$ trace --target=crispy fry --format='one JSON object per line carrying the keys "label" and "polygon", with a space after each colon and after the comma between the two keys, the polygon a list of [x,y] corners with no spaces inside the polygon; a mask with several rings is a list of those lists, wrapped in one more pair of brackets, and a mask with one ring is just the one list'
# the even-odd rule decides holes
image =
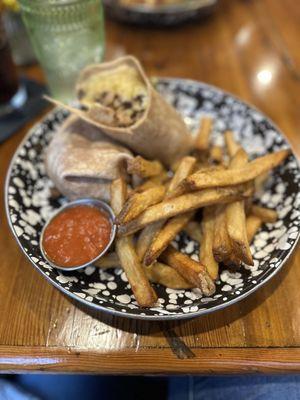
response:
{"label": "crispy fry", "polygon": [[177,159],[179,158],[177,158],[172,164],[171,166],[171,170],[175,173],[178,168],[178,167],[180,164],[182,160],[182,158]]}
{"label": "crispy fry", "polygon": [[219,146],[215,145],[210,148],[210,157],[211,161],[218,163],[222,163],[223,161],[223,150],[222,146]]}
{"label": "crispy fry", "polygon": [[201,120],[200,126],[199,130],[195,139],[194,146],[197,150],[206,152],[209,148],[209,142],[212,129],[212,127],[213,121],[211,117],[203,117]]}
{"label": "crispy fry", "polygon": [[[169,288],[176,289],[189,289],[194,287],[188,282],[174,269],[165,264],[158,262],[156,262],[148,267],[144,268],[146,275],[150,282],[159,284]],[[104,256],[99,260],[93,264],[95,266],[103,270],[120,266],[120,262],[118,257],[116,253],[111,253]]]}
{"label": "crispy fry", "polygon": [[223,187],[231,185],[235,185],[251,181],[260,175],[278,166],[289,154],[289,150],[282,150],[275,153],[268,154],[262,157],[260,157],[248,163],[243,167],[238,169],[234,169],[210,171],[198,171],[186,178],[179,186],[183,188],[185,191],[192,190],[197,190],[214,187]]}
{"label": "crispy fry", "polygon": [[262,226],[262,222],[260,218],[254,215],[249,215],[247,218],[246,223],[247,231],[247,235],[249,243],[251,243],[256,233],[260,228]]}
{"label": "crispy fry", "polygon": [[149,178],[149,180],[153,182],[153,183],[157,185],[164,184],[170,179],[169,175],[168,175],[167,171],[164,170],[164,171],[157,175]]}
{"label": "crispy fry", "polygon": [[118,215],[116,219],[116,224],[124,223],[130,221],[135,218],[139,215],[150,206],[158,203],[163,200],[166,190],[164,186],[160,185],[149,189],[144,191],[140,193],[136,193],[130,197],[125,203],[121,211]]}
{"label": "crispy fry", "polygon": [[111,185],[111,191],[110,196],[111,194],[111,201],[110,199],[111,206],[115,214],[116,215],[120,213],[126,200],[127,196],[127,185],[123,177],[122,177],[113,181]]}
{"label": "crispy fry", "polygon": [[164,225],[165,221],[166,220],[160,220],[146,226],[141,232],[137,240],[136,246],[136,250],[140,261],[142,261],[143,260],[147,250],[151,243],[155,235],[160,228]]}
{"label": "crispy fry", "polygon": [[183,195],[172,199],[165,200],[160,203],[150,207],[134,220],[119,226],[119,235],[127,235],[136,232],[151,223],[159,220],[168,218],[206,206],[214,204],[230,202],[248,197],[250,194],[247,185],[238,185],[240,186],[216,189],[208,189]]}
{"label": "crispy fry", "polygon": [[191,283],[187,282],[175,269],[165,264],[158,262],[156,262],[149,266],[145,268],[146,274],[148,278],[151,282],[159,284],[169,288],[176,289],[189,289],[195,287]]}
{"label": "crispy fry", "polygon": [[182,158],[169,185],[168,190],[167,188],[166,198],[171,198],[174,191],[177,187],[181,181],[191,174],[194,167],[196,163],[196,157],[187,156]]}
{"label": "crispy fry", "polygon": [[262,222],[269,223],[273,223],[277,221],[278,217],[276,210],[270,209],[263,207],[255,205],[252,205],[251,209],[251,213],[261,219]]}
{"label": "crispy fry", "polygon": [[114,252],[106,254],[99,259],[93,263],[93,265],[102,269],[111,268],[117,267],[120,266],[120,261],[118,256],[116,252]]}
{"label": "crispy fry", "polygon": [[220,205],[216,210],[215,218],[214,237],[213,246],[213,250],[214,258],[219,262],[223,262],[227,260],[230,256],[232,249],[231,242],[228,234],[226,220],[226,205]]}
{"label": "crispy fry", "polygon": [[144,191],[157,186],[157,185],[161,185],[166,184],[166,182],[170,179],[166,171],[164,171],[164,172],[156,176],[152,177],[149,178],[139,185],[135,187],[131,194],[132,195],[135,193],[140,193]]}
{"label": "crispy fry", "polygon": [[194,170],[196,171],[201,169],[202,170],[211,169],[213,167],[210,163],[207,156],[202,156],[200,157],[196,152],[195,156],[197,160]]}
{"label": "crispy fry", "polygon": [[200,223],[199,223],[195,221],[190,221],[184,228],[184,230],[192,240],[193,240],[200,243],[202,238],[201,227]]}
{"label": "crispy fry", "polygon": [[[176,188],[182,179],[186,178],[191,172],[197,160],[193,157],[183,157],[180,162],[176,171],[169,185],[165,198],[169,195],[169,197]],[[150,247],[153,238],[156,236],[160,237],[159,233],[166,220],[161,220],[159,223],[157,222],[145,228],[147,235],[147,242],[140,244],[139,249],[139,254],[143,253],[143,258],[145,264],[146,261],[146,257],[144,260],[144,255],[146,251],[146,243]],[[180,220],[182,225],[182,219],[180,218],[173,221],[168,221],[166,228],[171,226],[174,228],[175,226],[180,227]],[[168,229],[163,231],[171,233]],[[150,261],[151,253],[148,254]],[[168,245],[167,241],[164,248]],[[172,240],[172,236],[170,236],[170,241]],[[148,263],[145,265],[150,265]],[[151,249],[148,250],[151,252]],[[155,245],[157,245],[157,241]]]}
{"label": "crispy fry", "polygon": [[252,198],[249,198],[244,201],[245,207],[245,211],[247,217],[251,212],[251,209],[253,200]]}
{"label": "crispy fry", "polygon": [[[244,262],[249,265],[253,265],[253,261],[247,237],[246,224],[245,205],[243,200],[239,200],[231,203],[226,206],[226,221],[228,234],[230,238],[232,247],[235,255]],[[243,149],[239,149],[235,154],[230,163],[229,168],[235,170],[233,169],[242,168],[246,165],[248,161],[248,157],[246,153]]]}
{"label": "crispy fry", "polygon": [[127,237],[118,238],[115,244],[117,253],[128,280],[137,302],[141,307],[149,307],[153,305],[157,299],[157,295],[155,293],[148,280],[144,270],[142,267],[134,248],[133,240],[132,236],[125,236]]}
{"label": "crispy fry", "polygon": [[215,291],[215,287],[214,283],[205,269],[205,267],[199,263],[193,260],[186,255],[174,249],[174,247],[170,246],[161,254],[161,260],[171,267],[175,269],[186,280],[194,286],[200,288],[204,294],[208,296],[213,294]]}
{"label": "crispy fry", "polygon": [[[210,165],[202,163],[198,163],[198,161],[195,166],[194,170],[198,172],[205,172],[209,173],[213,171],[223,171],[225,170],[225,166],[223,165]],[[170,196],[168,197],[172,198],[177,197],[187,192],[183,184],[178,184],[176,188],[174,188]],[[183,183],[185,180],[184,178],[181,182]]]}
{"label": "crispy fry", "polygon": [[226,146],[227,152],[230,157],[231,159],[240,148],[241,150],[241,146],[235,141],[233,132],[231,131],[226,131],[224,134]]}
{"label": "crispy fry", "polygon": [[246,219],[244,205],[243,201],[237,201],[227,205],[226,211],[227,225],[228,232],[234,252],[243,262],[249,265],[253,265],[253,261],[247,237],[246,224]]}
{"label": "crispy fry", "polygon": [[[141,307],[148,307],[154,304],[157,299],[157,297],[146,276],[145,272],[140,263],[134,248],[133,240],[132,236],[126,236],[128,237],[117,238],[115,243],[116,251],[129,282],[137,302]],[[117,215],[121,210],[126,199],[126,184],[123,178],[118,179],[113,181],[111,185],[111,207]]]}
{"label": "crispy fry", "polygon": [[142,178],[144,178],[156,176],[160,174],[164,171],[165,171],[164,168],[160,162],[156,160],[155,161],[151,161],[147,160],[140,156],[137,156],[133,159],[128,160],[127,165],[127,172],[132,175],[135,174]]}
{"label": "crispy fry", "polygon": [[171,242],[175,237],[184,227],[193,216],[194,215],[193,211],[188,213],[179,215],[170,219],[163,227],[155,236],[150,245],[145,255],[144,260],[144,265],[148,266],[152,264],[160,255]]}
{"label": "crispy fry", "polygon": [[237,269],[241,267],[241,262],[240,258],[236,255],[234,251],[233,251],[229,254],[228,258],[223,261],[223,264],[228,267],[232,268]]}
{"label": "crispy fry", "polygon": [[135,194],[136,193],[140,193],[151,188],[156,187],[157,184],[150,179],[147,180],[136,187],[135,188],[132,192],[131,195]]}
{"label": "crispy fry", "polygon": [[219,267],[214,257],[213,252],[214,231],[215,227],[215,215],[214,208],[206,207],[203,211],[203,217],[201,227],[202,225],[202,237],[200,249],[200,263],[206,267],[207,271],[212,279],[216,280],[218,276]]}
{"label": "crispy fry", "polygon": [[269,171],[268,171],[265,173],[260,175],[256,178],[254,182],[255,186],[255,192],[258,193],[264,190],[264,186],[269,177]]}

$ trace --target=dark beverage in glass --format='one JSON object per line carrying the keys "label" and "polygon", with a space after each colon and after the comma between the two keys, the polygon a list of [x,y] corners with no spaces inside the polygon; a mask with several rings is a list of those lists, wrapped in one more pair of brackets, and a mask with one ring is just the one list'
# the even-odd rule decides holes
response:
{"label": "dark beverage in glass", "polygon": [[10,49],[4,29],[2,18],[0,12],[0,107],[8,103],[18,90],[18,80],[16,68],[13,62]]}

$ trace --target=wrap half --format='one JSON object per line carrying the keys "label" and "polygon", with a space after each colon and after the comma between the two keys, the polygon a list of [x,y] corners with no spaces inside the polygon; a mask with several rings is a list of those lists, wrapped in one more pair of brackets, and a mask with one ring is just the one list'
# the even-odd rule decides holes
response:
{"label": "wrap half", "polygon": [[110,197],[110,182],[119,176],[120,166],[124,161],[133,157],[130,151],[119,145],[105,135],[97,128],[73,115],[70,115],[55,134],[46,151],[46,170],[50,178],[61,193],[71,200],[86,197],[90,197],[102,199],[108,201]]}
{"label": "wrap half", "polygon": [[131,56],[126,56],[114,61],[86,67],[80,74],[76,87],[77,97],[83,109],[81,110],[68,106],[64,106],[81,118],[100,128],[109,136],[126,145],[134,151],[150,159],[158,159],[169,166],[178,158],[188,153],[192,144],[191,136],[182,118],[177,112],[153,87],[137,59]]}

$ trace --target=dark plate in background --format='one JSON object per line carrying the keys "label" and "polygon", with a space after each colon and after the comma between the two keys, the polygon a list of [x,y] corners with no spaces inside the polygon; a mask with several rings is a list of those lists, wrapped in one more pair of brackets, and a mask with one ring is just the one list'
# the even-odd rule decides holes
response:
{"label": "dark plate in background", "polygon": [[156,27],[159,26],[172,26],[184,23],[188,21],[194,20],[200,17],[204,17],[212,13],[217,4],[218,0],[188,0],[180,2],[178,4],[162,6],[149,6],[143,5],[125,6],[120,4],[119,0],[102,0],[107,14],[114,19],[123,22],[137,25],[152,26]]}

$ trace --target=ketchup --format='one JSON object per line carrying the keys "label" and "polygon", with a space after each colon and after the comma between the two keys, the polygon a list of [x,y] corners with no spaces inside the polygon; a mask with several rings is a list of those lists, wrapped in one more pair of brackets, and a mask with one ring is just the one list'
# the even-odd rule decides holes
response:
{"label": "ketchup", "polygon": [[44,232],[42,243],[43,248],[49,260],[55,264],[62,267],[75,267],[87,263],[97,257],[109,243],[112,229],[110,220],[106,213],[93,206],[83,205],[78,205],[64,210],[60,213],[49,223]]}

